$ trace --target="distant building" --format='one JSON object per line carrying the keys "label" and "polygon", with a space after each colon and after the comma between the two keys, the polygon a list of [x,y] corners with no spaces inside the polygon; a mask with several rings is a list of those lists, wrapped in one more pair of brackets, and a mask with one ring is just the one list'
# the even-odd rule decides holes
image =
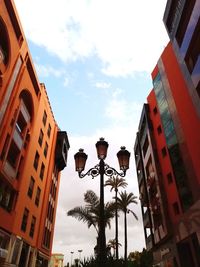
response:
{"label": "distant building", "polygon": [[59,253],[53,253],[51,257],[51,260],[50,267],[64,267],[64,255]]}
{"label": "distant building", "polygon": [[171,41],[164,50],[156,66],[152,73],[153,89],[147,97],[147,104],[144,104],[134,148],[143,219],[144,230],[147,249],[153,251],[155,266],[186,267],[190,266],[195,267],[200,267],[200,156],[200,92],[199,83],[200,75],[200,1],[167,1],[164,19]]}
{"label": "distant building", "polygon": [[54,118],[44,84],[39,83],[23,31],[15,8],[14,1],[10,0],[2,0],[0,3],[0,266],[4,266],[5,262],[9,266],[32,267],[47,267],[50,259],[51,253],[60,178],[60,171],[65,168],[67,161],[67,157],[69,146],[68,138],[66,132],[60,130]]}

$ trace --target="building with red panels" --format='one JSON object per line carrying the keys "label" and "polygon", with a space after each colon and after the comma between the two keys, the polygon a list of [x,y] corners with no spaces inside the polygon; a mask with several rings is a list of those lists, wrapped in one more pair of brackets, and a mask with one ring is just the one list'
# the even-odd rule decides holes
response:
{"label": "building with red panels", "polygon": [[40,84],[38,80],[27,44],[14,4],[12,0],[2,0],[0,3],[0,45],[0,266],[41,267],[48,266],[51,254],[53,236],[60,178],[60,171],[65,168],[67,161],[67,155],[69,147],[68,137],[66,132],[60,130],[54,118],[44,84]]}
{"label": "building with red panels", "polygon": [[200,132],[200,119],[197,111],[189,92],[188,87],[171,43],[169,43],[162,54],[152,74],[153,84],[153,89],[147,98],[147,104],[144,105],[141,117],[134,149],[143,218],[144,230],[147,248],[153,251],[155,263],[161,266],[184,267],[189,266],[200,267],[200,167],[200,144],[199,140]]}
{"label": "building with red panels", "polygon": [[167,3],[163,19],[167,32],[171,41],[177,58],[182,72],[187,83],[188,91],[195,107],[200,115],[200,107],[199,103],[200,93],[200,44],[200,0],[168,0]]}
{"label": "building with red panels", "polygon": [[153,89],[148,96],[142,112],[134,149],[143,218],[144,231],[147,249],[152,250],[155,264],[159,266],[185,267],[192,266],[196,267],[200,266],[200,151],[200,68],[200,0],[168,0],[163,18],[170,40],[152,73]]}

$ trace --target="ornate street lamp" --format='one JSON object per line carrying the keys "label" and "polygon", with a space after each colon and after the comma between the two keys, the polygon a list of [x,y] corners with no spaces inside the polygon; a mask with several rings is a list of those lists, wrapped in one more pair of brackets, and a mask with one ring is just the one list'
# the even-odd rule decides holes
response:
{"label": "ornate street lamp", "polygon": [[73,263],[73,256],[74,252],[73,251],[69,252],[71,253],[71,267]]}
{"label": "ornate street lamp", "polygon": [[78,173],[81,179],[87,175],[91,175],[93,178],[100,175],[100,211],[99,234],[97,244],[97,258],[99,267],[104,267],[106,263],[106,242],[105,229],[104,206],[104,174],[107,176],[120,175],[118,176],[124,177],[129,166],[129,162],[130,154],[125,148],[126,147],[121,147],[121,150],[117,154],[118,159],[121,173],[119,173],[113,168],[108,165],[104,161],[107,155],[108,144],[103,138],[99,138],[101,139],[96,143],[97,155],[99,160],[99,164],[90,169],[84,174],[82,172],[84,171],[87,158],[87,155],[85,154],[83,149],[79,149],[79,151],[74,155],[75,163],[75,168]]}
{"label": "ornate street lamp", "polygon": [[79,266],[82,266],[80,264],[81,258],[81,254],[83,250],[81,249],[78,250],[79,254]]}

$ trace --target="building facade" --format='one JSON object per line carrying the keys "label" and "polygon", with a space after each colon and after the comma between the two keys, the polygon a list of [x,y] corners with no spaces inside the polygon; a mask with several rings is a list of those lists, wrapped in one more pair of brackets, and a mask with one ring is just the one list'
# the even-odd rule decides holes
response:
{"label": "building facade", "polygon": [[152,73],[153,89],[147,98],[147,104],[144,105],[140,120],[139,126],[134,148],[143,219],[144,231],[147,249],[153,250],[155,266],[185,267],[192,266],[196,267],[200,266],[200,159],[200,144],[199,140],[200,130],[200,55],[200,0],[193,1],[176,0],[178,1],[167,1],[164,17],[164,22],[170,38],[170,42],[165,49]]}
{"label": "building facade", "polygon": [[64,267],[64,255],[60,253],[53,253],[51,257],[51,262],[50,267]]}
{"label": "building facade", "polygon": [[52,244],[60,178],[60,171],[64,169],[66,165],[69,146],[68,138],[66,132],[60,130],[54,118],[44,84],[39,83],[24,34],[22,29],[13,0],[2,0],[0,3],[0,45],[0,266],[40,267],[44,267],[48,266],[51,255]]}

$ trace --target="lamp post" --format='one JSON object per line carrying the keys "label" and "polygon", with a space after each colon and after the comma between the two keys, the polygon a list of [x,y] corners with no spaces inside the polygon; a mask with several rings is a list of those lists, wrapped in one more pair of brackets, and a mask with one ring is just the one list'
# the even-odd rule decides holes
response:
{"label": "lamp post", "polygon": [[97,155],[99,160],[99,164],[95,165],[94,167],[90,169],[84,174],[82,172],[84,171],[87,158],[87,155],[85,154],[83,149],[79,149],[79,151],[74,155],[76,172],[77,171],[80,178],[84,178],[87,174],[93,178],[100,175],[100,205],[99,232],[97,240],[97,259],[99,267],[105,267],[106,261],[106,245],[105,226],[104,203],[104,175],[109,176],[118,175],[122,177],[126,176],[126,172],[129,167],[129,163],[130,153],[124,148],[126,147],[121,147],[121,150],[117,154],[118,159],[121,173],[119,173],[113,168],[108,165],[104,161],[107,155],[108,144],[103,138],[99,138],[101,139],[96,143]]}
{"label": "lamp post", "polygon": [[79,264],[80,266],[81,256],[81,252],[84,250],[80,249],[78,250],[79,254]]}
{"label": "lamp post", "polygon": [[73,253],[75,252],[71,251],[70,254],[71,252],[71,265],[72,267],[73,259]]}

